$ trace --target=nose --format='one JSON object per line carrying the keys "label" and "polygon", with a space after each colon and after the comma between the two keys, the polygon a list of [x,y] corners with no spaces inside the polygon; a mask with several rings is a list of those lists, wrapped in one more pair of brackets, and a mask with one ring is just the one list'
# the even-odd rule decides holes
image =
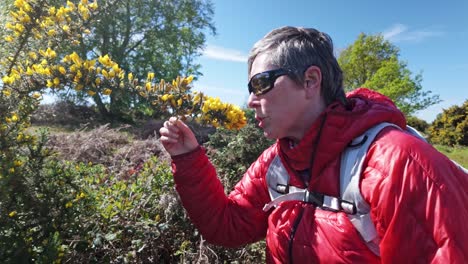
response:
{"label": "nose", "polygon": [[254,93],[250,93],[248,99],[247,106],[250,108],[255,108],[259,105],[258,96],[257,97]]}

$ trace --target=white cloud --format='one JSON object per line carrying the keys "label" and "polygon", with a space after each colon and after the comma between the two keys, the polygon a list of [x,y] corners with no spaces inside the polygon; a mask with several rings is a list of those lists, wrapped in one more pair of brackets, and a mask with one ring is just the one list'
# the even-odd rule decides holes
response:
{"label": "white cloud", "polygon": [[407,26],[402,24],[396,24],[383,32],[383,37],[388,40],[394,42],[419,42],[431,37],[443,36],[443,32],[439,31],[429,30],[409,30]]}
{"label": "white cloud", "polygon": [[243,53],[243,52],[235,50],[212,45],[208,45],[204,51],[203,52],[203,56],[214,59],[219,60],[229,61],[236,62],[240,62],[244,63],[247,62],[248,56]]}

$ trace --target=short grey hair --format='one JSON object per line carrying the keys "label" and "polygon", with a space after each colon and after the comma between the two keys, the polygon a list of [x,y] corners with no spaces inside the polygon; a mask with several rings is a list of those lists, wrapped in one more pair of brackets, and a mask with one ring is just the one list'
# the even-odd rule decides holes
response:
{"label": "short grey hair", "polygon": [[343,73],[333,53],[333,43],[331,37],[327,34],[312,28],[307,28],[286,26],[272,30],[254,45],[249,55],[248,62],[248,74],[250,79],[252,65],[257,56],[261,54],[268,54],[269,62],[276,67],[289,69],[295,72],[294,76],[291,76],[297,83],[304,83],[304,71],[310,66],[314,65],[320,68],[322,75],[321,91],[327,105],[338,99],[345,100],[345,95],[343,87]]}

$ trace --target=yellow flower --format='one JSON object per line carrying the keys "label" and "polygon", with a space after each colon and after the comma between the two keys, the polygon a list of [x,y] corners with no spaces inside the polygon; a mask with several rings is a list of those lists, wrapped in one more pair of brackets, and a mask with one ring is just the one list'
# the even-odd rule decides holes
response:
{"label": "yellow flower", "polygon": [[98,85],[100,85],[101,81],[101,79],[100,78],[96,78],[95,80],[95,84]]}
{"label": "yellow flower", "polygon": [[30,76],[34,74],[34,72],[28,65],[26,72],[26,74]]}
{"label": "yellow flower", "polygon": [[133,75],[134,74],[130,73],[128,75],[128,80],[131,81],[133,80]]}
{"label": "yellow flower", "polygon": [[3,83],[7,85],[12,84],[15,80],[15,79],[9,76],[6,76],[2,77],[2,79]]}
{"label": "yellow flower", "polygon": [[98,61],[105,66],[110,67],[112,66],[112,61],[107,54],[104,56],[99,56],[99,57]]}
{"label": "yellow flower", "polygon": [[152,83],[148,82],[145,84],[145,88],[147,92],[148,90],[148,93],[151,89],[151,84]]}
{"label": "yellow flower", "polygon": [[184,79],[184,81],[187,85],[191,83],[193,81],[194,77],[195,76],[192,75],[188,76],[188,77]]}
{"label": "yellow flower", "polygon": [[17,211],[13,211],[9,213],[9,217],[14,217],[17,213]]}
{"label": "yellow flower", "polygon": [[54,29],[50,29],[47,33],[48,36],[55,36],[56,35],[56,31]]}
{"label": "yellow flower", "polygon": [[28,55],[31,59],[36,60],[37,58],[37,54],[36,53],[31,51],[31,52],[28,53]]}
{"label": "yellow flower", "polygon": [[92,91],[88,91],[87,94],[91,96],[93,96],[97,93],[93,91]]}
{"label": "yellow flower", "polygon": [[11,95],[11,91],[7,89],[3,90],[2,92],[5,97],[9,97]]}
{"label": "yellow flower", "polygon": [[66,69],[62,66],[61,65],[58,69],[61,74],[64,75],[66,74]]}
{"label": "yellow flower", "polygon": [[103,94],[106,95],[110,95],[112,92],[112,90],[107,88],[105,90],[104,88]]}
{"label": "yellow flower", "polygon": [[39,99],[41,97],[41,93],[37,92],[34,92],[32,95],[33,98],[35,99]]}
{"label": "yellow flower", "polygon": [[50,7],[48,11],[49,11],[49,15],[53,16],[53,14],[54,16],[56,12],[56,8],[54,7]]}
{"label": "yellow flower", "polygon": [[147,76],[147,78],[150,82],[153,78],[154,79],[155,74],[153,72],[149,72]]}
{"label": "yellow flower", "polygon": [[12,36],[6,36],[4,37],[5,41],[10,42],[12,42],[14,40]]}
{"label": "yellow flower", "polygon": [[48,47],[45,53],[46,55],[46,57],[54,59],[56,56],[56,52],[49,47]]}
{"label": "yellow flower", "polygon": [[14,113],[11,117],[11,121],[13,122],[17,122],[19,119],[16,113]]}
{"label": "yellow flower", "polygon": [[54,86],[59,86],[60,82],[60,79],[57,77],[55,77],[53,81]]}
{"label": "yellow flower", "polygon": [[163,94],[165,95],[161,96],[161,100],[163,101],[167,101],[169,99],[169,95],[167,94]]}
{"label": "yellow flower", "polygon": [[98,5],[96,1],[88,5],[90,9],[95,10],[97,9]]}
{"label": "yellow flower", "polygon": [[71,202],[67,202],[65,206],[67,208],[68,208],[72,207],[73,203],[70,201]]}
{"label": "yellow flower", "polygon": [[183,102],[182,98],[178,99],[177,102],[178,106],[181,106]]}
{"label": "yellow flower", "polygon": [[14,168],[10,168],[9,171],[9,173],[14,173],[15,171],[15,169]]}
{"label": "yellow flower", "polygon": [[18,160],[15,160],[14,162],[14,166],[17,167],[19,167],[23,164],[22,161]]}

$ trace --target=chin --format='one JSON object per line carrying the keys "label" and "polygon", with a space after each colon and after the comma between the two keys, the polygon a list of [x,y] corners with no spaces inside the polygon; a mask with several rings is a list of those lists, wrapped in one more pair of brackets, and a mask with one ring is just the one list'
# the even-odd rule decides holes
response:
{"label": "chin", "polygon": [[263,133],[266,138],[271,139],[277,139],[277,136],[275,134],[267,132],[268,131],[264,131],[264,133]]}

